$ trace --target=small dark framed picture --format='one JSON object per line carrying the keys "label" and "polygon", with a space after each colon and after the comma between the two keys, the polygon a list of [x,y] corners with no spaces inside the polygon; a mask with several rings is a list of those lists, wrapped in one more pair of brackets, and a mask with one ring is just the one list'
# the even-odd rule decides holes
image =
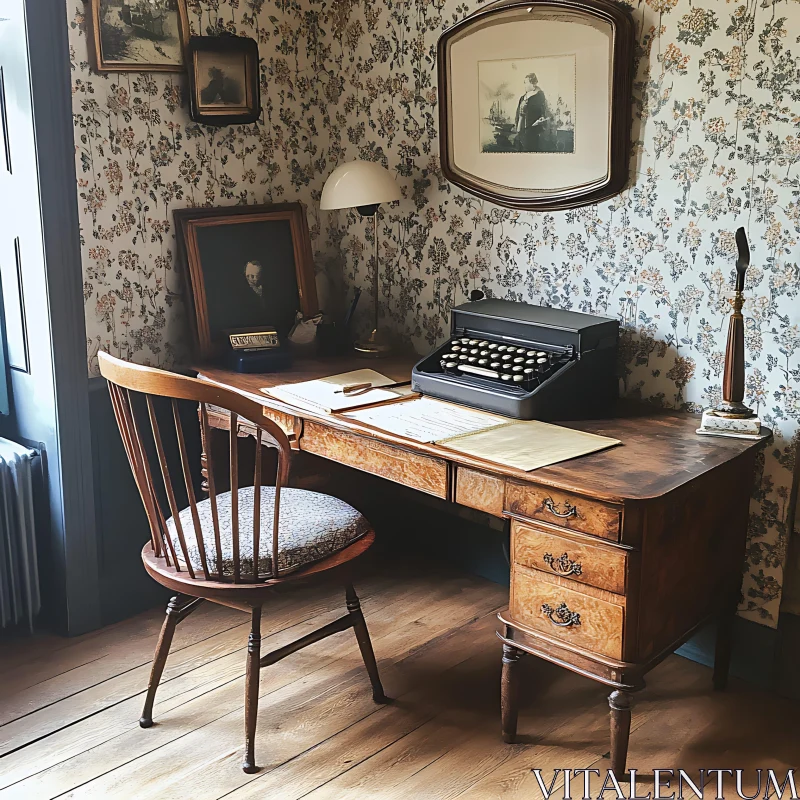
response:
{"label": "small dark framed picture", "polygon": [[189,34],[186,0],[87,0],[88,37],[92,67],[97,73],[116,72],[179,72],[184,70],[184,53]]}
{"label": "small dark framed picture", "polygon": [[235,124],[248,124],[257,121],[261,113],[259,82],[259,58],[257,42],[251,38],[224,35],[219,37],[193,36],[189,39],[187,58],[190,94],[190,113],[193,120],[207,125],[220,126]]}
{"label": "small dark framed picture", "polygon": [[231,331],[274,329],[281,338],[287,335],[299,311],[306,318],[314,316],[318,311],[313,259],[305,211],[300,203],[183,209],[173,211],[178,243],[178,258],[186,267],[190,297],[192,302],[198,355],[205,360],[218,356],[226,349]]}

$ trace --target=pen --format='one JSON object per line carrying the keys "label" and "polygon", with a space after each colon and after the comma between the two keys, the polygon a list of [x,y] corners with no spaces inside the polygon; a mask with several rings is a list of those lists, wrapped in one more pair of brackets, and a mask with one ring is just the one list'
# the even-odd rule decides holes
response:
{"label": "pen", "polygon": [[411,381],[405,381],[386,385],[382,385],[374,387],[371,382],[345,385],[341,389],[335,390],[335,393],[342,393],[346,395],[365,391],[372,388],[383,389],[397,388],[402,386],[409,385]]}

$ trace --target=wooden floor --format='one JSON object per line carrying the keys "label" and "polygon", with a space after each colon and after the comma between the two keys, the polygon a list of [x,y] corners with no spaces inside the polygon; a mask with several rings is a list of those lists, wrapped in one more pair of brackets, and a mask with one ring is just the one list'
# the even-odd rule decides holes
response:
{"label": "wooden floor", "polygon": [[[532,769],[607,768],[607,707],[603,687],[530,657],[524,662],[525,695],[519,730],[525,741],[509,747],[499,740],[499,650],[494,613],[506,603],[506,590],[476,577],[382,567],[361,581],[359,588],[387,694],[396,699],[390,706],[374,706],[352,632],[346,631],[262,671],[256,776],[240,770],[243,740],[243,676],[248,622],[243,614],[208,604],[179,626],[156,703],[153,728],[144,731],[137,724],[162,613],[154,611],[78,639],[43,637],[5,647],[0,660],[0,799],[69,797],[118,798],[231,798],[313,798],[540,798]],[[727,693],[712,692],[710,670],[674,655],[652,673],[634,708],[629,765],[646,772],[657,768],[786,768],[800,764],[799,705],[733,681]],[[312,594],[281,593],[264,612],[262,653],[272,649],[341,614],[344,599],[325,589]]]}

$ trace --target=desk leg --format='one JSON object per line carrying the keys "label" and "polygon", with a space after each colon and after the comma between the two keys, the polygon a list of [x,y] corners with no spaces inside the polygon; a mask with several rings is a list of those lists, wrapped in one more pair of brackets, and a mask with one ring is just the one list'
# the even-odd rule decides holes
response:
{"label": "desk leg", "polygon": [[608,701],[610,708],[610,748],[611,768],[618,780],[624,780],[631,721],[631,697],[630,693],[614,689],[609,696]]}
{"label": "desk leg", "polygon": [[501,687],[501,724],[503,741],[507,743],[513,743],[516,739],[519,697],[519,686],[518,663],[523,654],[521,650],[507,644],[503,644]]}
{"label": "desk leg", "polygon": [[727,686],[733,641],[733,626],[739,599],[739,592],[738,587],[733,598],[719,618],[716,639],[713,679],[714,690],[723,691]]}

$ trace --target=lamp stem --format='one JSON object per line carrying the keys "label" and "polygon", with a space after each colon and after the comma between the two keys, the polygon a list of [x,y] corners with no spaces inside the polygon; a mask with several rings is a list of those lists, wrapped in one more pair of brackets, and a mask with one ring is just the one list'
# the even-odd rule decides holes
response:
{"label": "lamp stem", "polygon": [[354,348],[357,354],[366,357],[380,358],[389,355],[392,350],[391,343],[385,333],[379,330],[380,272],[379,261],[377,205],[366,207],[359,207],[362,216],[366,216],[368,210],[372,212],[373,230],[375,260],[373,277],[374,311],[374,325],[371,334],[365,339],[360,340],[354,343]]}
{"label": "lamp stem", "polygon": [[373,233],[375,253],[374,288],[374,330],[377,331],[379,324],[379,258],[378,235],[378,218],[377,209],[373,215]]}

